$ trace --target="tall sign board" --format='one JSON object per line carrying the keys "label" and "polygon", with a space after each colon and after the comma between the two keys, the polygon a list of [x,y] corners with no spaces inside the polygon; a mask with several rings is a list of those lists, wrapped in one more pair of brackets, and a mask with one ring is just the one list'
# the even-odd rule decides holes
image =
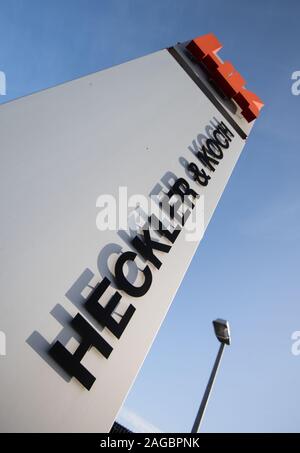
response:
{"label": "tall sign board", "polygon": [[43,432],[105,432],[109,431],[164,318],[216,207],[261,107],[260,100],[245,89],[244,82],[217,57],[220,47],[212,34],[23,98],[0,106],[1,251],[1,284],[0,328],[6,335],[6,356],[0,357],[0,431]]}

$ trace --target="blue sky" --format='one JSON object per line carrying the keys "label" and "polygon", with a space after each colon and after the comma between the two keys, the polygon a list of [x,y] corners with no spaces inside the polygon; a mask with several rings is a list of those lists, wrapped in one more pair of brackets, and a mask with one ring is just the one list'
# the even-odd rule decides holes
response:
{"label": "blue sky", "polygon": [[230,59],[248,81],[248,86],[264,100],[265,107],[251,135],[170,310],[120,415],[120,421],[134,429],[156,429],[167,432],[182,432],[190,430],[218,348],[211,326],[212,318],[223,317],[230,320],[234,343],[226,351],[202,427],[203,432],[228,431],[300,431],[300,394],[299,390],[300,356],[291,355],[291,333],[300,329],[299,227],[300,161],[300,96],[291,95],[291,74],[300,68],[300,3],[296,0],[279,1],[261,0],[210,1],[200,0],[0,0],[0,69],[7,75],[7,96],[0,96],[1,103],[149,53],[205,33],[214,32],[225,46],[220,56]]}

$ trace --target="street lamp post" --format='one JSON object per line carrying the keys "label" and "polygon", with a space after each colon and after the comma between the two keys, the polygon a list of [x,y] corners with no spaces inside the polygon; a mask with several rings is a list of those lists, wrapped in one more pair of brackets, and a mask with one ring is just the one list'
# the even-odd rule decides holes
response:
{"label": "street lamp post", "polygon": [[217,319],[213,321],[214,329],[216,336],[221,343],[219,349],[208,383],[200,405],[191,433],[197,433],[199,429],[209,398],[215,379],[219,366],[225,346],[226,344],[230,346],[231,341],[229,324],[228,321],[221,319]]}

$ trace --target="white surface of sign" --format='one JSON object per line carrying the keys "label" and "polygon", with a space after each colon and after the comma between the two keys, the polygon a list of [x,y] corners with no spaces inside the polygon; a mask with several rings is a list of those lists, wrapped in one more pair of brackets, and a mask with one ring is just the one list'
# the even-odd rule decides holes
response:
{"label": "white surface of sign", "polygon": [[[110,279],[118,256],[132,247],[115,231],[99,231],[96,226],[96,201],[101,194],[110,194],[118,199],[119,187],[127,187],[128,195],[141,194],[148,196],[158,182],[166,190],[162,178],[172,173],[187,180],[195,191],[204,196],[204,224],[206,228],[245,143],[166,49],[148,56],[0,106],[1,276],[1,299],[0,330],[6,334],[6,357],[0,357],[0,431],[22,431],[105,432],[109,431],[165,316],[200,241],[188,241],[182,231],[168,253],[156,252],[163,264],[159,270],[149,263],[153,279],[149,291],[142,297],[132,297],[121,291],[123,306],[132,305],[137,309],[119,340],[106,329],[101,329],[84,308],[83,303],[90,290],[106,276]],[[97,379],[89,391],[74,378],[70,379],[48,355],[50,345],[58,339],[74,352],[76,348],[69,322],[79,311],[114,349],[107,360],[94,347],[86,353],[82,363]],[[224,122],[233,133],[234,137],[206,187],[200,186],[189,177],[182,163],[186,161],[199,163],[189,148],[199,134],[205,134],[210,123],[216,119]],[[104,304],[117,288],[110,288],[103,298]],[[141,269],[147,264],[139,257],[137,263]]]}

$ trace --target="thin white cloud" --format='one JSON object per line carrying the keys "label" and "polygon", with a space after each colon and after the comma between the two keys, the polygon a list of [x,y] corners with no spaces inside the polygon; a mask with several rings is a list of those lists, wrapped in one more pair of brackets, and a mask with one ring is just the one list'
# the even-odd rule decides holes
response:
{"label": "thin white cloud", "polygon": [[144,419],[139,415],[125,407],[123,407],[117,417],[117,421],[126,427],[134,432],[139,433],[158,433],[162,432],[161,430],[149,422]]}

